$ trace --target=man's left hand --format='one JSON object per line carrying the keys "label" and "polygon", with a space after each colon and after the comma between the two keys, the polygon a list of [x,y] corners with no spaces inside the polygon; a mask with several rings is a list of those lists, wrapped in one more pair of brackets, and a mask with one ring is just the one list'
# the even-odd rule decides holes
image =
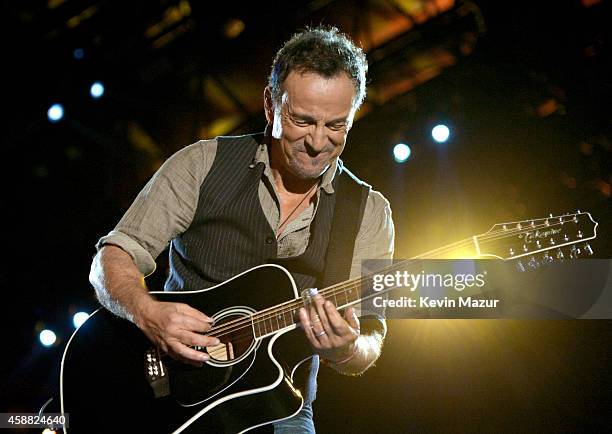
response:
{"label": "man's left hand", "polygon": [[344,319],[331,301],[326,301],[319,293],[312,300],[309,313],[305,308],[301,308],[299,312],[300,323],[313,349],[322,357],[331,362],[338,362],[346,359],[355,354],[360,325],[353,308],[346,308]]}

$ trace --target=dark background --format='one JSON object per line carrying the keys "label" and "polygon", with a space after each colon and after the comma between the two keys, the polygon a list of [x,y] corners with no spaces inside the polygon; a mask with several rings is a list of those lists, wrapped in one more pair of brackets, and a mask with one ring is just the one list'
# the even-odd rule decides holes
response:
{"label": "dark background", "polygon": [[[220,3],[161,1],[150,2],[88,1],[13,2],[5,8],[4,90],[4,258],[0,281],[5,298],[2,319],[3,350],[0,411],[33,412],[58,391],[59,360],[71,331],[71,315],[78,310],[93,311],[97,305],[87,277],[96,239],[110,231],[151,174],[173,152],[204,137],[264,130],[261,96],[274,53],[295,30],[318,23],[337,25],[365,46],[370,64],[370,88],[367,100],[351,132],[343,159],[354,172],[380,190],[391,202],[396,229],[396,257],[408,257],[486,231],[494,224],[584,210],[599,222],[598,237],[592,244],[598,258],[612,258],[610,242],[612,73],[610,62],[610,4],[604,1],[516,1],[508,2],[398,1],[228,2]],[[610,372],[612,327],[609,321],[392,320],[381,360],[361,378],[344,378],[324,369],[315,408],[319,432],[477,432],[548,432],[609,431],[612,388]],[[453,134],[443,146],[431,141],[430,130],[437,122],[447,122]],[[396,142],[411,144],[411,159],[402,166],[393,161],[391,151]],[[54,329],[60,338],[55,348],[43,349],[37,335],[44,326]],[[66,117],[57,124],[48,123],[45,112],[54,101],[64,103]],[[159,289],[164,280],[165,259],[160,256],[158,272],[147,281],[150,289]],[[87,93],[93,80],[104,81],[106,95],[94,102]],[[241,21],[245,28],[235,37],[228,37]],[[85,50],[81,61],[72,56],[76,47]]]}

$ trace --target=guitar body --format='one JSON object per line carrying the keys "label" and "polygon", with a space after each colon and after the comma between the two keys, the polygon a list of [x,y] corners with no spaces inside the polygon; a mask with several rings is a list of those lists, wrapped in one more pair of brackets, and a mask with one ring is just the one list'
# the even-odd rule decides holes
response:
{"label": "guitar body", "polygon": [[[276,265],[263,265],[249,270],[219,285],[205,290],[186,292],[152,292],[158,300],[185,303],[215,318],[215,327],[226,324],[220,347],[206,349],[213,359],[199,368],[166,358],[161,365],[151,364],[147,355],[156,356],[153,346],[143,333],[131,322],[118,318],[105,309],[99,309],[74,333],[65,350],[60,377],[62,412],[69,414],[69,427],[64,431],[72,433],[115,432],[145,432],[149,433],[190,432],[238,433],[290,417],[302,409],[303,399],[291,382],[296,362],[309,355],[294,355],[289,362],[278,350],[284,340],[293,340],[299,333],[294,327],[256,338],[249,318],[251,313],[297,298],[296,286],[288,271]],[[169,389],[169,394],[156,398],[150,381],[151,377],[164,377],[154,383],[162,390]],[[228,300],[235,300],[235,305],[229,305]]]}

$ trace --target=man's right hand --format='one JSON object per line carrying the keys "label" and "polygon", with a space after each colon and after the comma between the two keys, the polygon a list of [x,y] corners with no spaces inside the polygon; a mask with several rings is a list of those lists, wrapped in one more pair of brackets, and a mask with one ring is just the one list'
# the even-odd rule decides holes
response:
{"label": "man's right hand", "polygon": [[219,339],[201,335],[212,327],[213,319],[184,303],[162,302],[150,299],[139,308],[138,314],[133,316],[135,323],[155,345],[175,359],[199,367],[210,358],[207,354],[189,347],[194,346],[208,347],[219,345]]}

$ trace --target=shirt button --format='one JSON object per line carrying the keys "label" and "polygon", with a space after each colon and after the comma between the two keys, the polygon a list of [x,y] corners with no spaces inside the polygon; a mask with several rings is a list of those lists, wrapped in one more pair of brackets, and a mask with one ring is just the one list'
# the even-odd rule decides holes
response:
{"label": "shirt button", "polygon": [[268,244],[272,244],[274,240],[272,237],[267,237],[269,238],[266,238],[265,242]]}

